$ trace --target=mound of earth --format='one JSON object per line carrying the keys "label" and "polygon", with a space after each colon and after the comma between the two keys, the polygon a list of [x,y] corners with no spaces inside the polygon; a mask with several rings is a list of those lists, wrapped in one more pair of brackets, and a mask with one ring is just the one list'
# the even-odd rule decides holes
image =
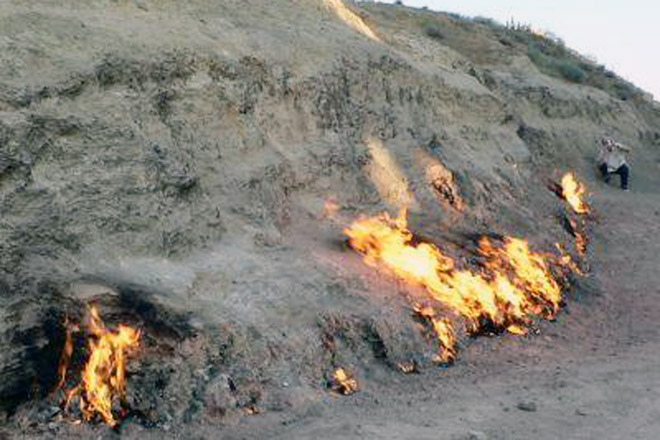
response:
{"label": "mound of earth", "polygon": [[[658,398],[651,342],[657,334],[654,275],[657,257],[660,110],[643,95],[628,100],[592,85],[573,83],[538,70],[523,42],[503,38],[506,29],[449,15],[395,6],[343,3],[338,0],[196,0],[68,1],[29,3],[1,2],[0,17],[0,418],[6,425],[0,435],[31,437],[147,437],[309,438],[554,438],[564,436],[619,438],[636,430],[632,438],[646,438],[658,427],[652,402]],[[462,337],[458,362],[451,368],[440,368],[433,362],[436,346],[421,333],[406,298],[419,290],[369,267],[346,244],[343,229],[360,216],[408,208],[411,229],[469,266],[475,236],[524,236],[535,250],[552,252],[555,243],[573,240],[561,219],[564,205],[546,185],[571,170],[592,190],[591,273],[565,292],[566,306],[555,322],[537,322],[529,336]],[[89,303],[99,304],[106,322],[135,324],[144,332],[139,357],[128,366],[127,416],[117,431],[98,423],[75,424],[65,415],[53,393],[68,320],[82,323]],[[606,134],[634,147],[631,194],[599,182],[594,165],[598,139]],[[360,392],[344,398],[331,390],[332,375],[337,367],[349,367],[358,380]],[[403,375],[401,365],[412,362],[420,375]],[[428,31],[429,19],[444,33]]]}

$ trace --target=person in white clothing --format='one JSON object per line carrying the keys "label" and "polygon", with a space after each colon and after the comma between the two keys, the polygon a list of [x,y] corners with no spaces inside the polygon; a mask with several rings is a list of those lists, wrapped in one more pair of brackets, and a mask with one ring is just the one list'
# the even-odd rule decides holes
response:
{"label": "person in white clothing", "polygon": [[630,169],[628,165],[626,156],[632,149],[610,138],[603,138],[601,141],[601,148],[598,157],[598,165],[606,183],[609,183],[612,174],[620,175],[621,187],[624,191],[628,191],[628,184]]}

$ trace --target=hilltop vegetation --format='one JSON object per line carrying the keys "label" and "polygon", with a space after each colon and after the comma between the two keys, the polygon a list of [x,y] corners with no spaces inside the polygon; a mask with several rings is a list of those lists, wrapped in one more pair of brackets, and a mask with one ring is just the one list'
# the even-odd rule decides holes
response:
{"label": "hilltop vegetation", "polygon": [[436,12],[425,9],[416,10],[395,5],[391,6],[366,2],[360,6],[375,15],[382,14],[390,18],[395,17],[410,29],[419,28],[426,36],[454,49],[477,64],[486,66],[501,62],[500,54],[526,54],[538,69],[548,75],[574,83],[591,86],[604,91],[617,99],[632,100],[641,103],[650,99],[648,94],[636,86],[620,77],[595,60],[590,59],[567,47],[562,40],[554,35],[536,32],[528,25],[513,22],[503,25],[489,18],[479,17],[471,18],[448,12]]}

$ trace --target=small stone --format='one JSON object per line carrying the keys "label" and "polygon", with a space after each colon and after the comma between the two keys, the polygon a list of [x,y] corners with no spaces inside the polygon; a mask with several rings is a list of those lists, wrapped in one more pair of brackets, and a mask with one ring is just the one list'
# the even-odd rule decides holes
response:
{"label": "small stone", "polygon": [[487,436],[484,432],[480,431],[469,431],[466,437],[466,440],[487,440]]}
{"label": "small stone", "polygon": [[45,417],[51,419],[58,415],[61,411],[59,407],[57,406],[52,405],[43,409],[42,412]]}
{"label": "small stone", "polygon": [[535,412],[537,411],[537,407],[535,403],[533,402],[521,402],[517,404],[517,408],[520,410],[530,412]]}

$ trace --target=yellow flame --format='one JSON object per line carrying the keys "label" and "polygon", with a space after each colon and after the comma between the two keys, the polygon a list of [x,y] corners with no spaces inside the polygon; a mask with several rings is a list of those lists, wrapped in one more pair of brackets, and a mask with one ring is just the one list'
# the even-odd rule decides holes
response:
{"label": "yellow flame", "polygon": [[376,34],[371,30],[363,20],[363,19],[346,7],[342,1],[343,0],[323,0],[326,6],[334,11],[337,16],[346,24],[359,32],[376,41],[380,41]]}
{"label": "yellow flame", "polygon": [[453,361],[456,356],[456,341],[454,328],[449,320],[445,319],[441,319],[436,316],[436,312],[433,308],[416,305],[414,308],[415,312],[430,323],[434,333],[440,345],[440,349],[434,360],[439,363],[445,363]]}
{"label": "yellow flame", "polygon": [[[406,214],[403,210],[397,219],[393,219],[386,213],[370,218],[359,220],[344,230],[352,247],[364,255],[365,262],[371,266],[384,267],[403,280],[424,286],[431,296],[465,318],[470,331],[477,331],[482,327],[484,319],[501,328],[509,328],[512,333],[519,333],[518,328],[527,324],[531,316],[554,317],[561,302],[561,289],[551,273],[549,265],[544,256],[530,251],[527,241],[514,238],[506,238],[503,247],[495,247],[489,240],[483,239],[480,243],[480,252],[487,258],[486,269],[482,272],[455,269],[453,260],[441,252],[435,245],[428,243],[414,243],[412,234],[407,228]],[[425,312],[424,316],[431,321],[445,351],[454,349],[453,330],[449,323],[435,318],[435,314]]]}
{"label": "yellow flame", "polygon": [[[92,337],[89,342],[89,358],[82,371],[82,384],[65,393],[65,408],[67,408],[74,397],[80,394],[80,408],[86,421],[90,421],[97,413],[109,425],[114,427],[118,422],[112,410],[114,401],[124,401],[126,391],[126,356],[129,351],[138,347],[140,336],[140,331],[124,325],[119,325],[117,331],[109,331],[105,326],[96,307],[92,306],[89,310],[88,330]],[[69,349],[68,343],[65,347],[65,355]]]}
{"label": "yellow flame", "polygon": [[585,192],[585,186],[574,177],[573,173],[568,172],[562,177],[561,184],[563,196],[576,214],[586,214],[590,212],[587,204],[582,199]]}
{"label": "yellow flame", "polygon": [[333,374],[333,378],[335,383],[335,388],[340,392],[345,395],[349,395],[355,393],[358,389],[358,384],[356,379],[350,376],[344,368],[337,368]]}
{"label": "yellow flame", "polygon": [[587,275],[573,258],[567,251],[565,247],[559,243],[556,243],[555,245],[559,253],[558,262],[559,266],[563,267],[577,274],[582,276]]}

